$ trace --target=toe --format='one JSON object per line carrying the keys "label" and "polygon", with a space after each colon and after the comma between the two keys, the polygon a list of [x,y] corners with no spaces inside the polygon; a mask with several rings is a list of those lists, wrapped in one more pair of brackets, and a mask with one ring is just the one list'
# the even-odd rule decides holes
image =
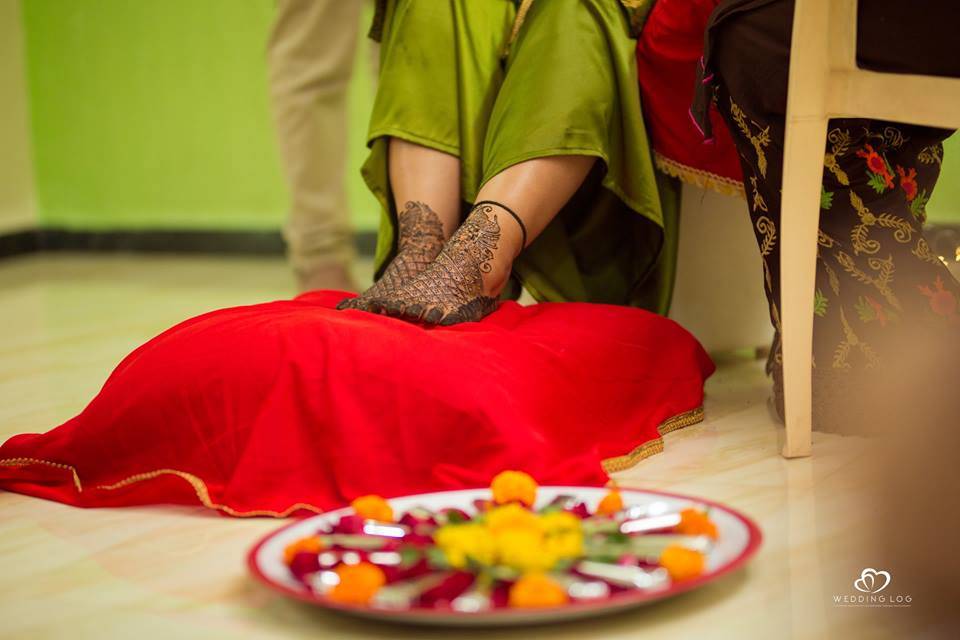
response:
{"label": "toe", "polygon": [[424,304],[415,303],[410,305],[405,308],[403,315],[416,320],[420,320],[424,312]]}
{"label": "toe", "polygon": [[422,316],[422,320],[427,323],[432,324],[439,324],[444,316],[443,310],[437,307],[430,307]]}
{"label": "toe", "polygon": [[381,312],[391,316],[402,316],[404,312],[405,306],[402,302],[394,300],[383,300],[380,306]]}

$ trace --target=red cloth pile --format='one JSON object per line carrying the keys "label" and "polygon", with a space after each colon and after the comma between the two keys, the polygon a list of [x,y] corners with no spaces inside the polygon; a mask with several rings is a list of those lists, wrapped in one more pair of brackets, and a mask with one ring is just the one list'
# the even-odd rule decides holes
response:
{"label": "red cloth pile", "polygon": [[638,75],[645,118],[658,166],[661,170],[692,183],[726,193],[737,193],[742,187],[742,174],[737,153],[726,124],[716,111],[712,111],[714,138],[706,141],[689,112],[693,99],[696,73],[703,51],[705,28],[709,17],[719,0],[658,0],[651,11],[640,35],[637,50]]}
{"label": "red cloth pile", "polygon": [[291,300],[215,311],[183,322],[139,347],[120,363],[93,401],[77,416],[45,434],[18,434],[0,446],[0,488],[84,507],[111,507],[153,503],[200,504],[230,515],[282,515],[335,508],[362,494],[395,495],[484,485],[504,468],[526,470],[542,483],[599,485],[608,480],[603,468],[623,467],[650,453],[659,443],[658,425],[679,426],[697,420],[705,381],[714,366],[697,341],[673,321],[637,309],[576,303],[523,306],[508,302],[482,322],[432,329],[373,314],[333,309],[344,293],[316,292]]}

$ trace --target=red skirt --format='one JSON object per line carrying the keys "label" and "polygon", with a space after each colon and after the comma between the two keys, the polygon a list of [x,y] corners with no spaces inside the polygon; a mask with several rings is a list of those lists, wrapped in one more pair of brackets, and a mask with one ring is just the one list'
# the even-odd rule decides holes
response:
{"label": "red skirt", "polygon": [[332,309],[343,293],[316,292],[291,300],[215,311],[183,322],[144,344],[122,361],[90,404],[77,416],[47,433],[16,435],[0,446],[0,488],[82,507],[113,507],[154,503],[199,504],[233,516],[280,516],[339,507],[361,494],[393,495],[485,485],[495,473],[508,468],[527,471],[542,483],[600,485],[607,481],[607,472],[624,468],[662,448],[661,432],[700,421],[704,381],[714,366],[697,341],[675,322],[638,309],[581,303],[542,304],[526,308],[510,301],[483,321],[444,328],[427,328],[379,315]]}
{"label": "red skirt", "polygon": [[713,126],[712,137],[706,138],[689,112],[694,98],[698,66],[702,63],[705,29],[712,11],[721,0],[658,0],[649,15],[638,40],[637,53],[638,74],[644,115],[654,152],[655,163],[661,171],[690,183],[731,195],[742,195],[742,175],[737,152],[725,123],[714,109],[710,115]]}

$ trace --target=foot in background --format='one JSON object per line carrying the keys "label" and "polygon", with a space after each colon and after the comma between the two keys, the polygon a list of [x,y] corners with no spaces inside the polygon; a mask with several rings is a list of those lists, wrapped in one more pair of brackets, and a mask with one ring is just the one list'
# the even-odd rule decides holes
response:
{"label": "foot in background", "polygon": [[349,265],[337,262],[319,266],[307,271],[296,270],[296,275],[298,291],[302,293],[321,289],[343,291],[356,291],[358,288],[351,275]]}

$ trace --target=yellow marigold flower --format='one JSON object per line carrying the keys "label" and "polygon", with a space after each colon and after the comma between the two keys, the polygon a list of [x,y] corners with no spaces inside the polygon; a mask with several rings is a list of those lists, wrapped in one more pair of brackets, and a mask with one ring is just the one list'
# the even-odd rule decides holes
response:
{"label": "yellow marigold flower", "polygon": [[539,531],[543,529],[542,521],[537,514],[514,502],[490,509],[484,517],[487,526],[495,533],[507,529],[531,529]]}
{"label": "yellow marigold flower", "polygon": [[485,565],[493,565],[496,561],[496,548],[494,539],[489,529],[479,523],[467,523],[443,526],[434,533],[434,540],[437,546],[443,551],[448,563],[455,568],[462,569],[466,567],[469,560]]}
{"label": "yellow marigold flower", "polygon": [[568,600],[568,595],[562,586],[542,573],[528,573],[515,582],[510,588],[508,596],[508,604],[513,607],[550,607],[564,605]]}
{"label": "yellow marigold flower", "polygon": [[555,511],[557,512],[548,513],[540,516],[540,521],[544,530],[548,533],[561,533],[574,531],[579,532],[582,530],[582,522],[580,518],[570,512],[562,511]]}
{"label": "yellow marigold flower", "polygon": [[496,534],[495,539],[500,564],[505,565],[523,572],[532,571],[543,571],[552,568],[558,560],[556,553],[546,547],[543,532],[533,529],[514,528],[501,530]]}
{"label": "yellow marigold flower", "polygon": [[353,565],[340,564],[335,570],[340,582],[332,588],[328,594],[330,599],[340,603],[358,605],[367,604],[380,588],[386,584],[386,578],[384,572],[377,566],[367,562],[363,562]]}
{"label": "yellow marigold flower", "polygon": [[676,532],[687,535],[705,535],[715,539],[719,536],[716,525],[710,520],[706,513],[692,508],[681,510],[681,523],[675,527]]}
{"label": "yellow marigold flower", "polygon": [[547,551],[561,559],[577,558],[583,554],[583,536],[581,519],[569,512],[555,512],[541,516],[541,523],[546,533],[544,544]]}
{"label": "yellow marigold flower", "polygon": [[354,499],[351,505],[357,515],[363,518],[387,522],[392,522],[394,518],[393,510],[384,498],[377,495],[367,495]]}
{"label": "yellow marigold flower", "polygon": [[317,535],[300,539],[288,545],[284,549],[284,560],[287,565],[290,565],[297,554],[302,552],[315,553],[319,553],[323,548],[323,544],[321,540]]}
{"label": "yellow marigold flower", "polygon": [[519,471],[504,471],[496,475],[490,484],[493,495],[493,501],[498,504],[505,504],[511,502],[519,502],[531,508],[535,502],[538,485],[530,475]]}
{"label": "yellow marigold flower", "polygon": [[600,502],[595,512],[600,515],[612,515],[623,509],[623,502],[621,494],[617,489],[612,489]]}
{"label": "yellow marigold flower", "polygon": [[666,569],[672,580],[679,581],[697,577],[705,570],[705,557],[702,553],[677,545],[670,545],[662,553],[660,559],[660,565]]}

